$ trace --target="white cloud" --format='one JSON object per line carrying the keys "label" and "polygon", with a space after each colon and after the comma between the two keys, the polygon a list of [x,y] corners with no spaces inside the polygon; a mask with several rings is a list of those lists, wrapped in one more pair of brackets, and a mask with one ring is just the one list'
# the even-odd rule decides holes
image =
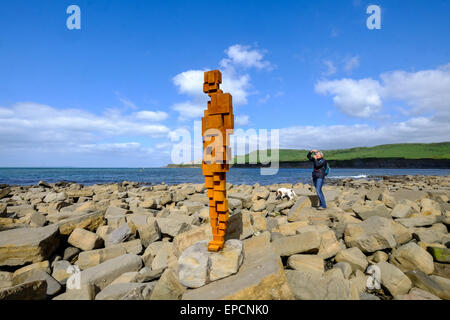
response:
{"label": "white cloud", "polygon": [[168,117],[168,114],[166,112],[160,111],[155,111],[157,112],[151,111],[140,111],[135,114],[136,118],[146,120],[158,122],[164,120]]}
{"label": "white cloud", "polygon": [[388,72],[380,75],[381,82],[370,78],[359,80],[347,79],[335,80],[331,81],[325,80],[317,82],[315,88],[316,92],[322,94],[330,94],[334,96],[333,99],[334,105],[343,113],[351,116],[363,118],[368,118],[382,111],[383,101],[400,101],[406,105],[402,107],[403,113],[408,113],[406,106],[410,108],[409,115],[417,115],[431,113],[450,120],[450,63],[436,69],[413,72],[399,71]]}
{"label": "white cloud", "polygon": [[414,113],[428,112],[432,110],[443,112],[450,112],[450,64],[448,64],[433,70],[424,70],[416,72],[395,71],[382,74],[380,77],[383,81],[384,93],[387,98],[402,100],[406,101],[412,108]]}
{"label": "white cloud", "polygon": [[141,150],[141,144],[137,142],[129,142],[125,143],[105,143],[95,144],[97,143],[89,144],[81,144],[78,149],[74,150],[75,152],[92,151],[113,151],[115,152],[120,151]]}
{"label": "white cloud", "polygon": [[126,138],[132,136],[144,138],[165,137],[170,130],[162,124],[149,124],[135,114],[128,115],[115,112],[106,113],[100,116],[78,109],[58,109],[45,105],[33,103],[19,103],[8,108],[0,107],[0,152],[5,152],[12,149],[31,149],[43,151],[53,149],[74,151],[79,148],[88,149],[88,146],[98,146],[104,148],[140,147],[134,142],[128,143],[111,143],[102,145],[97,143],[103,139]]}
{"label": "white cloud", "polygon": [[203,91],[204,73],[207,70],[189,70],[176,75],[173,79],[173,82],[178,89],[179,92],[191,96],[202,96],[204,95]]}
{"label": "white cloud", "polygon": [[322,94],[334,94],[333,101],[336,107],[343,113],[352,116],[364,118],[368,118],[382,109],[382,103],[380,93],[381,88],[378,81],[370,79],[355,80],[351,79],[341,79],[343,80],[323,81],[319,81],[315,86],[316,92]]}
{"label": "white cloud", "polygon": [[[244,105],[248,103],[248,97],[251,93],[251,79],[249,74],[240,72],[239,68],[247,69],[251,68],[272,70],[273,66],[269,62],[264,60],[264,51],[253,49],[249,46],[245,46],[237,44],[229,47],[225,52],[228,56],[220,61],[220,66],[222,69],[222,83],[221,88],[224,92],[228,92],[233,96],[233,106]],[[190,100],[173,105],[172,109],[179,112],[179,120],[182,121],[202,116],[208,100],[208,96],[203,93],[204,72],[211,69],[206,67],[205,69],[189,70],[177,74],[172,80],[179,93],[189,96]]]}
{"label": "white cloud", "polygon": [[197,104],[190,101],[186,101],[188,102],[183,102],[174,104],[171,108],[179,113],[179,121],[183,121],[191,119],[196,118],[200,119],[204,114],[204,110],[207,108],[206,101],[202,104]]}
{"label": "white cloud", "polygon": [[231,66],[241,66],[245,68],[251,68],[253,67],[259,69],[272,69],[273,67],[269,61],[263,60],[265,52],[257,49],[252,49],[248,46],[237,44],[231,46],[224,51],[229,58],[225,58],[220,62],[220,66],[225,69]]}
{"label": "white cloud", "polygon": [[344,67],[344,69],[347,73],[351,73],[352,71],[360,66],[359,56],[356,56],[346,59]]}
{"label": "white cloud", "polygon": [[423,117],[419,117],[400,122],[383,124],[377,127],[364,124],[348,125],[308,126],[303,126],[284,128],[280,130],[280,148],[309,149],[315,148],[322,149],[330,149],[347,148],[365,146],[373,146],[382,144],[399,143],[424,143],[450,141],[450,129],[447,122]]}
{"label": "white cloud", "polygon": [[233,70],[225,69],[222,74],[223,79],[223,83],[220,88],[225,92],[229,92],[233,98],[233,105],[237,106],[238,105],[244,105],[248,103],[247,98],[250,94],[249,90],[251,87],[250,80],[250,76],[247,74],[240,75],[236,74]]}
{"label": "white cloud", "polygon": [[235,120],[235,124],[242,126],[247,125],[249,122],[249,116],[247,115],[239,115],[237,116],[236,116]]}

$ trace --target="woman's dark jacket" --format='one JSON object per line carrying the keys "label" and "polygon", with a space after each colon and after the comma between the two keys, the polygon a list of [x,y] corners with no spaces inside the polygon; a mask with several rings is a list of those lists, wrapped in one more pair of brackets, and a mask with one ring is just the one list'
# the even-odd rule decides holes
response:
{"label": "woman's dark jacket", "polygon": [[315,178],[320,178],[324,179],[325,177],[325,170],[327,166],[327,163],[325,159],[324,158],[318,159],[314,159],[311,152],[310,151],[307,155],[307,158],[311,161],[313,162],[313,168],[312,177]]}

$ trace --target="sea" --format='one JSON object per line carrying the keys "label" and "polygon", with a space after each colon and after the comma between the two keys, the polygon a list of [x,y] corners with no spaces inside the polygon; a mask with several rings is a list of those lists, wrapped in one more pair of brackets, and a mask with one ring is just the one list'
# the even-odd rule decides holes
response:
{"label": "sea", "polygon": [[[52,183],[60,181],[73,182],[86,185],[113,183],[128,181],[139,182],[145,185],[159,184],[163,182],[170,185],[184,183],[203,183],[204,179],[201,168],[0,168],[0,184],[19,185],[36,185],[40,180]],[[227,182],[234,184],[243,184],[252,185],[256,183],[264,185],[283,183],[311,183],[311,169],[284,168],[279,170],[276,175],[262,175],[259,168],[232,168],[227,174]],[[342,179],[346,178],[363,179],[379,179],[383,176],[404,175],[422,175],[445,176],[450,175],[450,169],[350,169],[332,168],[327,179]]]}

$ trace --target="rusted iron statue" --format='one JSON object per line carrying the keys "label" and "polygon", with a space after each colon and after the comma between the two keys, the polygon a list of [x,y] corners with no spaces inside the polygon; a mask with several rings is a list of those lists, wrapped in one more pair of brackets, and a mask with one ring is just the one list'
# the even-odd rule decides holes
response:
{"label": "rusted iron statue", "polygon": [[205,186],[207,190],[209,201],[209,212],[213,238],[208,247],[208,251],[218,251],[222,249],[224,245],[228,219],[229,218],[228,203],[226,195],[226,174],[229,170],[229,162],[231,159],[231,154],[229,144],[229,135],[233,133],[234,125],[234,118],[232,104],[232,97],[229,93],[225,93],[219,88],[222,81],[222,75],[219,70],[209,71],[204,73],[204,78],[203,91],[209,95],[210,101],[202,119],[203,153],[202,170],[205,177]]}

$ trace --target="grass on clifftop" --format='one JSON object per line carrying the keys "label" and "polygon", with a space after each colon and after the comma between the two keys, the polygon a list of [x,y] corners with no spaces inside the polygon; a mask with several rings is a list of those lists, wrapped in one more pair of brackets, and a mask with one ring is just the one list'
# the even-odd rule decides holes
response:
{"label": "grass on clifftop", "polygon": [[[450,142],[441,142],[443,143],[420,144],[395,144],[383,145],[372,147],[361,147],[348,149],[326,150],[321,150],[327,160],[346,160],[370,158],[393,158],[416,159],[450,159]],[[279,162],[289,162],[306,161],[308,160],[306,156],[309,150],[279,149]],[[235,157],[234,162],[235,164],[239,157],[239,163],[242,163],[243,156],[245,159],[245,163],[249,163],[249,153],[248,155]],[[257,151],[250,153],[254,156]],[[269,156],[272,150],[268,150]],[[257,158],[259,160],[259,154]]]}

